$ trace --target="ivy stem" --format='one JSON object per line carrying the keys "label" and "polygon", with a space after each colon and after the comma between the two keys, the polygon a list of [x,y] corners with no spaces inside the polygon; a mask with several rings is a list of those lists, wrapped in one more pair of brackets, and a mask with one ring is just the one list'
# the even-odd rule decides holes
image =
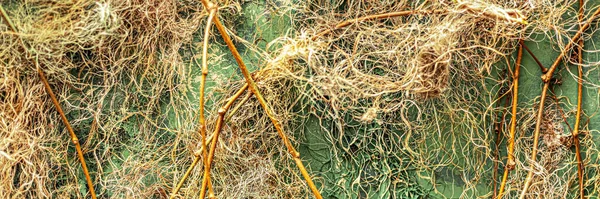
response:
{"label": "ivy stem", "polygon": [[[202,73],[200,87],[199,111],[200,119],[200,123],[201,145],[201,151],[203,158],[204,168],[207,168],[208,160],[207,156],[206,143],[206,124],[204,111],[205,97],[205,92],[206,78],[208,74],[208,43],[210,33],[210,29],[212,24],[212,19],[214,18],[217,9],[214,8],[209,10],[209,16],[206,23],[206,27],[204,32],[204,36],[202,58]],[[209,192],[209,198],[214,197],[214,192],[212,188],[212,185],[209,180],[208,188]]]}
{"label": "ivy stem", "polygon": [[600,14],[600,6],[587,20],[580,28],[570,41],[561,52],[547,72],[541,76],[542,80],[544,83],[538,112],[537,116],[536,125],[534,133],[534,142],[532,148],[530,167],[529,171],[525,180],[519,199],[524,199],[528,190],[528,189],[531,184],[534,173],[540,132],[540,129],[544,107],[544,103],[546,96],[553,74],[557,67],[561,62],[563,58],[567,53],[573,46],[575,42],[579,42],[580,37],[591,24],[598,14]]}
{"label": "ivy stem", "polygon": [[[207,158],[206,162],[206,166],[204,169],[204,176],[202,182],[202,188],[200,194],[201,199],[205,197],[206,192],[206,188],[210,182],[210,172],[211,164],[213,160],[216,149],[216,145],[224,122],[225,114],[229,109],[232,105],[235,100],[237,99],[247,90],[248,84],[245,84],[245,86],[238,90],[230,99],[225,105],[218,110],[218,118],[216,122],[216,126],[214,130],[213,136]],[[213,195],[208,197],[214,197]]]}
{"label": "ivy stem", "polygon": [[520,71],[520,67],[522,59],[523,46],[524,46],[522,41],[520,41],[519,44],[517,59],[515,63],[515,71],[513,75],[512,101],[511,108],[511,119],[510,124],[508,146],[507,163],[506,163],[501,183],[499,192],[497,198],[503,198],[504,192],[508,177],[508,173],[514,169],[516,164],[514,156],[514,148],[516,129],[516,119],[517,113],[518,95],[519,81]]}
{"label": "ivy stem", "polygon": [[535,55],[528,47],[529,46],[525,45],[523,41],[520,41],[520,42],[528,53],[535,61],[539,67],[542,73],[546,73],[548,70],[548,69],[544,67]]}
{"label": "ivy stem", "polygon": [[[82,168],[90,194],[93,199],[97,199],[95,191],[86,163],[78,138],[71,126],[62,108],[47,79],[44,72],[41,68],[36,54],[34,62],[36,66],[38,74],[44,86],[47,93],[50,97],[61,118],[63,123],[66,127],[70,135],[71,139],[75,146],[77,152],[78,158],[82,166]],[[16,34],[19,32],[8,15],[0,3],[0,14],[4,21],[7,26]],[[21,37],[17,35],[17,39],[18,38],[24,50],[27,54],[31,53],[23,41]]]}
{"label": "ivy stem", "polygon": [[[201,154],[195,154],[196,157],[182,178],[173,190],[170,197],[172,199],[176,196],[183,184],[197,164],[201,155],[203,158],[203,164],[206,168],[207,160],[207,154],[206,145],[207,141],[206,128],[206,124],[204,111],[205,97],[205,86],[206,78],[208,74],[208,43],[210,31],[212,24],[212,20],[216,13],[216,9],[209,10],[209,14],[205,28],[203,42],[202,60],[202,64],[201,69],[202,73],[200,85],[199,110],[199,122],[200,124],[199,129],[201,137],[201,143],[200,150]],[[212,184],[209,183],[208,187],[209,191],[209,196],[214,196],[214,192],[212,188]]]}
{"label": "ivy stem", "polygon": [[[579,44],[577,50],[578,58],[577,56],[578,66],[578,83],[577,106],[576,119],[574,129],[572,135],[576,151],[576,156],[578,168],[578,173],[579,191],[580,199],[585,199],[584,188],[584,164],[582,160],[580,149],[579,130],[582,108],[582,89],[583,73],[582,69],[583,59],[583,39],[579,39]],[[578,19],[579,17],[580,27],[583,20],[584,8],[584,0],[579,0],[579,14]]]}
{"label": "ivy stem", "polygon": [[[220,21],[218,17],[214,17],[213,21],[236,61],[248,85],[250,90],[255,96],[264,110],[266,115],[270,118],[279,136],[282,140],[288,151],[291,155],[310,189],[317,199],[322,199],[320,192],[316,187],[301,160],[299,152],[294,148],[286,134],[284,132],[280,123],[275,117],[273,112],[259,90],[251,74],[243,61],[241,56],[237,50],[225,28]],[[209,163],[207,168],[205,168],[205,175],[203,179],[201,190],[200,198],[204,197],[205,190],[208,183],[210,172],[210,161],[214,153],[209,152]],[[218,7],[218,6],[206,0],[202,0],[203,5],[209,10]],[[219,112],[219,117],[224,117],[224,113],[222,108]],[[217,134],[211,144],[211,147],[213,147],[216,143]],[[217,123],[217,127],[219,127],[220,123]],[[214,151],[214,149],[212,148],[209,150]]]}

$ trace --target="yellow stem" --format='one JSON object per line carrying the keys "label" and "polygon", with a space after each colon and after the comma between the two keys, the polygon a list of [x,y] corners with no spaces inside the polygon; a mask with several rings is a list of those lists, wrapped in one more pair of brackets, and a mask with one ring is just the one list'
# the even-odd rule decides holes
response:
{"label": "yellow stem", "polygon": [[234,107],[228,116],[226,117],[225,121],[229,121],[234,114],[236,112],[240,109],[243,104],[248,101],[253,94],[252,92],[248,92],[244,98],[240,101],[240,103]]}
{"label": "yellow stem", "polygon": [[[205,86],[206,78],[208,74],[208,42],[210,33],[210,29],[212,24],[212,20],[214,17],[217,9],[210,9],[209,12],[209,17],[208,17],[204,33],[202,64],[202,73],[200,87],[199,111],[200,119],[200,124],[201,144],[204,167],[206,168],[208,163],[207,161],[206,142],[206,124],[204,112],[204,106],[205,102],[204,98],[205,94]],[[214,196],[214,192],[210,183],[208,187],[209,191],[209,196]]]}
{"label": "yellow stem", "polygon": [[531,159],[530,166],[531,164],[530,169],[526,178],[520,197],[520,199],[524,199],[527,190],[531,184],[531,183],[533,176],[533,171],[535,168],[534,163],[535,165],[538,147],[540,130],[543,114],[545,100],[550,83],[550,81],[544,82],[539,108],[538,110],[536,124],[534,134],[534,143],[533,143]]}
{"label": "yellow stem", "polygon": [[[187,178],[188,178],[192,171],[198,163],[201,160],[202,156],[198,154],[195,154],[195,157],[192,163],[188,168],[184,174],[184,175],[180,180],[175,188],[174,188],[172,193],[171,194],[170,199],[174,199],[176,196],[178,192],[185,182]],[[208,142],[211,142],[213,138],[213,135],[209,136],[208,137],[206,141]],[[205,149],[202,147],[198,150],[201,151]],[[209,183],[209,187],[211,186]]]}
{"label": "yellow stem", "polygon": [[[584,188],[584,177],[583,175],[584,171],[584,167],[582,159],[580,150],[579,131],[580,122],[582,109],[582,86],[583,74],[582,70],[583,58],[583,39],[579,39],[579,45],[577,49],[578,57],[578,93],[576,119],[573,134],[572,133],[574,143],[576,150],[576,154],[578,169],[578,173],[579,191],[580,199],[585,199]],[[584,7],[584,0],[579,0],[579,14],[578,18],[580,23],[583,21]]]}
{"label": "yellow stem", "polygon": [[[176,186],[171,194],[170,199],[174,199],[176,196],[178,192],[185,182],[191,173],[194,168],[198,163],[202,157],[200,152],[196,152],[198,153],[195,153],[195,157],[192,163],[188,168]],[[213,140],[214,134],[209,136],[208,136],[206,140],[207,142],[211,142]],[[247,84],[245,84],[238,92],[244,91],[248,88]],[[228,103],[228,105],[230,101],[231,103],[236,100],[239,96],[234,96],[234,98],[230,99]],[[197,151],[203,151],[205,146],[201,146],[199,150]],[[237,110],[232,110],[231,114],[235,113],[236,111]],[[209,187],[210,185],[210,180],[209,182]],[[207,163],[211,163],[209,162],[207,161]]]}
{"label": "yellow stem", "polygon": [[508,173],[515,168],[516,163],[514,159],[514,145],[516,130],[516,119],[517,113],[518,95],[518,91],[520,71],[520,67],[522,58],[523,46],[523,42],[520,40],[517,58],[515,65],[515,72],[513,78],[513,84],[511,112],[511,117],[509,134],[508,147],[508,156],[501,183],[499,192],[497,198],[501,198],[503,197],[506,184],[508,177]]}
{"label": "yellow stem", "polygon": [[[273,113],[267,103],[258,89],[258,87],[252,77],[230,37],[224,27],[217,16],[213,20],[222,37],[226,43],[229,49],[233,55],[242,73],[245,78],[251,92],[253,92],[256,97],[264,110],[266,114],[271,120],[277,131],[282,140],[295,161],[297,166],[301,172],[309,187],[317,199],[321,199],[322,197],[319,191],[314,184],[310,176],[306,170],[300,159],[299,160],[300,155],[292,145],[287,137],[283,131],[281,126],[278,120],[274,117]],[[208,9],[212,9],[216,6],[207,0],[202,0],[203,5]],[[203,181],[203,187],[200,193],[202,193],[205,187]],[[205,173],[209,173],[208,168],[205,171]],[[209,161],[210,159],[210,151],[209,153]],[[215,140],[212,142],[215,143]]]}
{"label": "yellow stem", "polygon": [[[48,82],[46,77],[37,60],[34,60],[37,70],[38,74],[44,85],[46,91],[51,98],[53,103],[59,114],[70,135],[71,139],[75,146],[78,156],[78,158],[82,166],[83,172],[86,179],[87,185],[91,195],[92,199],[96,199],[95,191],[83,154],[79,141],[63,111],[59,103]],[[0,3],[0,14],[9,28],[15,33],[18,33],[18,31],[12,22],[12,21],[3,8],[3,7]],[[21,38],[22,37],[17,36],[25,52],[29,54],[28,48],[27,47]]]}
{"label": "yellow stem", "polygon": [[579,39],[585,31],[591,24],[598,14],[600,14],[600,6],[588,19],[585,24],[583,24],[577,32],[565,47],[552,65],[549,69],[548,72],[543,75],[542,76],[542,80],[545,82],[549,81],[552,77],[553,73],[562,60],[563,58],[569,51],[573,46],[575,42],[579,41]]}
{"label": "yellow stem", "polygon": [[83,172],[85,176],[88,188],[89,188],[92,199],[96,199],[96,196],[92,181],[88,171],[81,147],[79,141],[63,111],[45,76],[45,75],[41,68],[37,65],[37,70],[40,77],[44,85],[46,91],[51,98],[54,105],[69,133],[73,143],[74,143],[78,156],[80,162],[82,166]]}
{"label": "yellow stem", "polygon": [[213,137],[206,162],[206,166],[204,169],[204,176],[202,182],[200,194],[200,198],[205,198],[205,192],[206,188],[209,183],[210,179],[210,170],[216,148],[217,141],[223,126],[225,113],[226,113],[236,99],[239,98],[248,87],[248,84],[245,84],[235,95],[231,97],[229,101],[222,107],[218,111],[218,118],[216,122],[216,126],[213,135]]}
{"label": "yellow stem", "polygon": [[519,199],[524,199],[526,193],[531,183],[533,176],[533,171],[535,168],[534,164],[536,159],[539,138],[539,134],[542,117],[544,106],[544,102],[549,84],[555,70],[562,60],[563,58],[572,47],[575,42],[579,42],[579,39],[583,33],[590,25],[598,14],[600,14],[600,6],[588,19],[585,24],[582,25],[576,34],[565,47],[557,58],[553,64],[545,74],[541,77],[544,83],[544,86],[542,92],[542,98],[541,100],[536,123],[536,128],[534,134],[534,144],[532,147],[532,151],[531,158],[530,169],[527,176]]}
{"label": "yellow stem", "polygon": [[[527,51],[537,64],[542,72],[543,73],[545,73],[549,70],[543,66],[539,60],[534,54],[528,47],[528,46],[523,43],[523,46],[525,49]],[[522,41],[521,42],[522,44]]]}

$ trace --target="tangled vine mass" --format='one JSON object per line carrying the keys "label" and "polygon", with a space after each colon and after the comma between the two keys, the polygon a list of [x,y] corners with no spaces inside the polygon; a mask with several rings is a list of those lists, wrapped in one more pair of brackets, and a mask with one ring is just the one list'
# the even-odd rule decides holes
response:
{"label": "tangled vine mass", "polygon": [[380,0],[317,0],[297,1],[275,0],[98,0],[0,0],[0,198],[190,198],[194,197],[225,198],[544,198],[592,198],[600,193],[597,106],[599,100],[598,57],[595,42],[600,3],[595,1],[539,0]]}

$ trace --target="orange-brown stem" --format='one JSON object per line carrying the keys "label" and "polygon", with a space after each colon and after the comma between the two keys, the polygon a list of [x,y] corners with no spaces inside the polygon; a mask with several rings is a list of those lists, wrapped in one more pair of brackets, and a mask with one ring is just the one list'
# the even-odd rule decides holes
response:
{"label": "orange-brown stem", "polygon": [[511,108],[511,117],[509,133],[507,161],[500,186],[500,189],[497,198],[502,198],[504,194],[505,187],[507,182],[509,172],[514,169],[516,163],[514,159],[514,148],[516,129],[516,125],[518,98],[518,92],[520,72],[520,67],[522,59],[523,45],[520,41],[518,52],[517,59],[515,63],[515,71],[513,75],[512,101]]}
{"label": "orange-brown stem", "polygon": [[[202,158],[201,153],[201,151],[206,150],[201,146],[199,150],[195,153],[195,157],[191,165],[189,166],[184,175],[180,180],[175,188],[171,194],[170,199],[171,199],[175,198],[178,192],[189,176],[194,168]],[[236,92],[242,92],[248,89],[248,85],[246,84]],[[207,142],[211,142],[214,136],[214,133],[213,135],[207,136],[206,140]],[[229,100],[228,103],[230,102],[232,103],[239,98],[239,96],[235,96]],[[229,114],[233,114],[237,111],[236,110],[232,110]],[[243,101],[239,103],[245,103],[245,101]],[[209,182],[208,181],[210,187],[210,180]]]}
{"label": "orange-brown stem", "polygon": [[540,127],[541,123],[544,106],[544,102],[549,85],[554,72],[564,57],[567,53],[573,46],[575,42],[579,42],[580,37],[591,24],[596,17],[600,14],[600,6],[587,20],[580,28],[576,34],[565,47],[557,58],[553,64],[545,74],[541,77],[544,83],[544,87],[543,87],[540,105],[538,112],[536,124],[536,128],[534,134],[534,142],[532,148],[531,160],[530,167],[528,174],[525,180],[523,188],[521,192],[520,199],[524,199],[533,177],[535,166],[534,166],[537,154]]}
{"label": "orange-brown stem", "polygon": [[[271,109],[263,97],[245,64],[242,59],[233,42],[224,27],[217,16],[213,20],[214,23],[235,59],[246,81],[249,86],[250,91],[253,92],[259,102],[264,110],[266,114],[272,121],[279,135],[290,153],[295,161],[297,166],[301,172],[307,183],[309,187],[317,199],[321,199],[322,197],[319,191],[314,184],[310,176],[299,158],[300,155],[293,146],[283,131],[279,121],[275,118]],[[203,5],[209,10],[217,6],[207,0],[202,0]],[[205,184],[203,181],[203,187],[201,191],[201,197],[205,188]],[[205,169],[205,173],[209,173],[209,168]],[[209,151],[209,161],[211,159]],[[215,143],[214,139],[211,144]]]}
{"label": "orange-brown stem", "polygon": [[83,172],[85,176],[88,188],[90,190],[90,194],[93,199],[97,199],[92,181],[88,171],[81,147],[79,141],[63,111],[57,99],[50,86],[44,73],[41,68],[37,65],[37,70],[40,77],[44,85],[46,91],[51,99],[70,135],[71,139],[75,146],[78,156],[80,162],[82,166]]}
{"label": "orange-brown stem", "polygon": [[533,58],[539,67],[542,72],[543,73],[545,73],[549,70],[543,66],[543,65],[538,59],[535,55],[522,40],[520,42],[521,44],[532,58]]}
{"label": "orange-brown stem", "polygon": [[244,98],[236,105],[228,115],[225,120],[226,121],[228,121],[233,117],[234,113],[238,111],[241,107],[243,105],[248,101],[253,94],[252,92],[248,92]]}
{"label": "orange-brown stem", "polygon": [[[211,9],[208,16],[207,21],[204,32],[204,36],[202,56],[202,64],[201,69],[202,73],[200,86],[199,109],[199,122],[200,124],[199,129],[201,137],[201,142],[200,151],[203,158],[203,163],[206,168],[207,153],[206,148],[206,124],[204,111],[204,107],[205,102],[204,98],[205,94],[205,86],[206,78],[208,74],[208,43],[210,31],[212,24],[212,20],[216,12],[216,9]],[[189,175],[200,159],[200,156],[196,156],[193,162],[177,185],[173,190],[170,197],[172,199],[174,198],[185,181]],[[208,187],[209,191],[209,195],[214,195],[212,188],[212,184],[209,183]]]}
{"label": "orange-brown stem", "polygon": [[[51,98],[53,103],[59,114],[70,135],[71,139],[75,146],[78,156],[80,162],[85,176],[88,188],[90,190],[90,194],[93,199],[96,199],[95,189],[94,188],[93,183],[89,174],[83,153],[80,146],[79,141],[63,111],[55,95],[52,90],[42,69],[41,69],[37,60],[34,60],[37,70],[38,74],[44,85],[46,91]],[[6,24],[14,33],[18,33],[18,31],[12,22],[12,21],[3,8],[3,7],[0,3],[0,16],[5,20],[3,20]],[[28,54],[30,53],[27,47],[21,38],[22,37],[17,36],[24,51]]]}
{"label": "orange-brown stem", "polygon": [[[204,106],[205,102],[204,98],[205,94],[205,86],[206,78],[208,74],[208,43],[212,21],[216,13],[216,9],[210,9],[209,12],[209,16],[207,20],[205,29],[204,34],[203,48],[202,57],[202,73],[200,87],[199,111],[200,119],[200,124],[201,144],[204,167],[206,168],[207,164],[206,137],[206,125],[204,111]],[[213,197],[214,193],[210,182],[208,186],[209,192],[209,196]]]}
{"label": "orange-brown stem", "polygon": [[[188,178],[192,171],[201,159],[201,155],[195,155],[195,157],[192,163],[188,168],[176,186],[173,190],[171,194],[170,199],[174,199],[177,195],[178,192],[185,182],[187,178]],[[202,150],[204,150],[204,148],[199,149]],[[209,138],[208,140],[210,141],[211,139]]]}
{"label": "orange-brown stem", "polygon": [[542,93],[539,108],[538,110],[536,124],[534,134],[534,140],[532,150],[531,160],[530,165],[530,169],[526,178],[520,197],[520,199],[524,199],[527,191],[531,183],[533,176],[533,169],[535,169],[534,165],[536,161],[536,157],[538,148],[537,146],[539,142],[539,137],[541,125],[542,119],[543,121],[543,116],[544,106],[545,100],[550,83],[550,81],[546,81],[542,89]]}
{"label": "orange-brown stem", "polygon": [[563,58],[569,51],[573,46],[575,42],[578,42],[580,38],[585,31],[590,26],[593,21],[600,13],[600,6],[587,20],[579,29],[577,32],[561,52],[560,54],[552,65],[547,72],[543,75],[542,76],[542,80],[545,82],[550,81],[554,72],[558,66],[561,62]]}
{"label": "orange-brown stem", "polygon": [[[171,194],[170,199],[174,199],[176,196],[178,192],[185,182],[191,173],[192,171],[201,159],[202,158],[201,153],[201,152],[205,148],[201,147],[200,148],[195,155],[194,153],[195,157],[192,163],[188,168],[176,186],[173,190]],[[213,137],[211,134],[206,140],[207,142],[211,142],[213,138]]]}
{"label": "orange-brown stem", "polygon": [[[576,151],[576,156],[578,168],[578,173],[579,191],[580,199],[585,199],[584,186],[584,168],[583,161],[581,155],[580,149],[579,132],[579,128],[581,116],[582,108],[582,89],[583,73],[582,69],[583,59],[583,39],[579,39],[579,44],[577,50],[578,58],[577,56],[578,62],[578,91],[576,119],[573,134],[573,139]],[[579,0],[579,20],[580,24],[583,20],[584,8],[584,0]]]}
{"label": "orange-brown stem", "polygon": [[205,197],[205,191],[210,180],[210,170],[216,148],[217,141],[223,126],[225,114],[229,109],[235,100],[241,96],[243,92],[247,90],[248,84],[244,84],[246,85],[239,90],[235,95],[231,97],[229,101],[222,107],[218,111],[218,118],[216,122],[216,126],[213,134],[213,138],[210,147],[208,156],[206,162],[206,166],[204,169],[204,176],[202,182],[200,194],[201,199]]}

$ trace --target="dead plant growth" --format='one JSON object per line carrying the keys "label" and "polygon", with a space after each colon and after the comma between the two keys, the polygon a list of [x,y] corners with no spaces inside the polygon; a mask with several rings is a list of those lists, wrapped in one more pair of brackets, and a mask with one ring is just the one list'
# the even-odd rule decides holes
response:
{"label": "dead plant growth", "polygon": [[[581,107],[593,96],[582,91],[600,88],[591,75],[599,63],[583,59],[583,53],[597,53],[593,45],[582,46],[596,30],[595,17],[600,11],[596,5],[567,1],[531,0],[527,1],[475,0],[414,1],[408,0],[358,1],[314,0],[295,2],[269,0],[258,2],[239,1],[155,0],[54,1],[26,0],[0,2],[5,9],[0,30],[0,122],[0,198],[85,198],[95,190],[99,198],[200,198],[267,198],[346,197],[350,198],[459,197],[535,198],[542,195],[548,198],[581,198],[599,194],[597,146],[592,138],[598,131],[587,127],[585,119],[594,115]],[[519,78],[523,79],[523,48],[533,57],[544,50],[561,53],[547,69],[535,58],[541,70],[542,95],[529,99],[519,86]],[[553,74],[566,74],[561,64],[578,66],[578,72],[568,77],[578,81],[577,105],[549,90]],[[292,29],[272,38],[262,33],[264,23],[274,23],[280,19]],[[241,13],[251,5],[259,5],[268,10],[253,16]],[[528,48],[526,44],[537,44],[543,36],[555,49]],[[575,120],[572,135],[567,134],[563,116]],[[37,60],[48,78],[46,85],[38,75],[37,67],[31,60]],[[238,64],[240,74],[224,74],[233,61]],[[448,196],[446,183],[460,188],[458,195]],[[75,162],[75,150],[89,166],[89,171]],[[51,105],[44,89],[57,93]],[[252,20],[251,33],[239,28]],[[545,102],[548,95],[557,95],[557,103]],[[576,154],[570,154],[569,142],[572,138]],[[567,59],[575,48],[579,59]],[[597,12],[585,14],[583,7],[591,8]],[[76,144],[75,149],[67,142],[71,136]],[[85,187],[84,177],[95,187]],[[502,104],[511,100],[510,108]],[[517,50],[516,60],[510,56]]]}

